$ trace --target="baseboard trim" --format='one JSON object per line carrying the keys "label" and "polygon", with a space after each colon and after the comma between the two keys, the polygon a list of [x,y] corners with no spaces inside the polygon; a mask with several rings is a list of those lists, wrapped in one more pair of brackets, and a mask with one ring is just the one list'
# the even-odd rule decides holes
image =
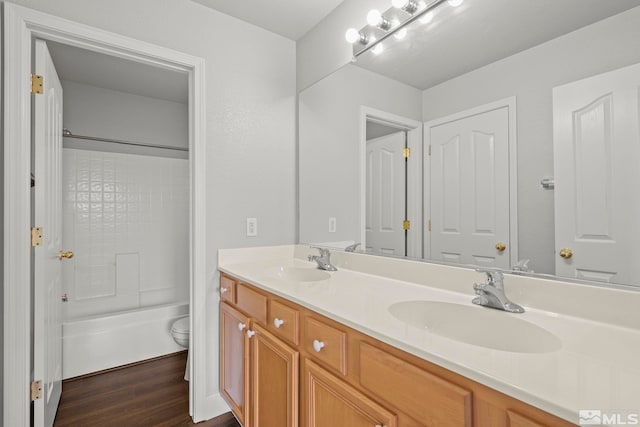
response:
{"label": "baseboard trim", "polygon": [[174,357],[187,353],[187,350],[184,350],[176,352],[167,354],[131,363],[115,367],[102,370],[81,375],[63,380],[63,384],[70,382],[76,381],[107,373],[124,369],[136,366],[149,363],[163,359]]}

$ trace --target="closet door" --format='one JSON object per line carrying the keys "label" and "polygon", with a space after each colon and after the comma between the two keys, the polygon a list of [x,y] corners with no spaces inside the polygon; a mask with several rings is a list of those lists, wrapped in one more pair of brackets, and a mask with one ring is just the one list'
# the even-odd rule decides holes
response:
{"label": "closet door", "polygon": [[635,187],[640,180],[640,63],[558,87],[553,89],[555,205],[556,275],[590,280],[628,284],[637,283],[640,272],[640,265],[637,261],[638,248],[637,237],[640,232],[640,197]]}
{"label": "closet door", "polygon": [[430,179],[428,183],[430,190],[430,206],[431,232],[425,242],[430,242],[431,259],[471,265],[509,269],[511,256],[510,233],[510,203],[509,198],[510,186],[509,163],[509,107],[504,107],[466,117],[428,128],[432,154],[425,159],[430,162]]}

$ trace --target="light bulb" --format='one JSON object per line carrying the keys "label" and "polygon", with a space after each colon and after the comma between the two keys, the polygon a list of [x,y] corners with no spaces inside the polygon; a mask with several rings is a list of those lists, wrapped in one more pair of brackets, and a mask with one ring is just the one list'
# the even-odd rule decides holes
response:
{"label": "light bulb", "polygon": [[359,31],[354,28],[351,28],[347,30],[345,34],[345,38],[347,42],[353,44],[360,40],[361,38]]}
{"label": "light bulb", "polygon": [[392,0],[392,6],[396,8],[401,9],[405,7],[409,2],[409,0]]}
{"label": "light bulb", "polygon": [[402,28],[395,33],[394,32],[394,37],[399,40],[401,40],[405,38],[407,34],[407,30],[406,28]]}
{"label": "light bulb", "polygon": [[373,54],[377,55],[381,54],[384,50],[384,47],[382,43],[381,43],[377,45],[371,50]]}
{"label": "light bulb", "polygon": [[378,10],[374,9],[373,9],[368,12],[367,17],[367,23],[372,26],[378,26],[383,20],[382,15]]}
{"label": "light bulb", "polygon": [[433,11],[430,11],[420,17],[419,19],[420,23],[424,24],[428,24],[429,23],[433,20],[434,16],[434,15]]}
{"label": "light bulb", "polygon": [[448,0],[449,5],[451,5],[453,7],[457,7],[461,5],[464,1],[465,0]]}

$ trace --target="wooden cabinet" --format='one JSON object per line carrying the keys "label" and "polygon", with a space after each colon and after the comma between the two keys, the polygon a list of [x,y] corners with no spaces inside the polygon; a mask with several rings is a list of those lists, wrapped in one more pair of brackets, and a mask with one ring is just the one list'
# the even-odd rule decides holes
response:
{"label": "wooden cabinet", "polygon": [[221,281],[220,333],[221,337],[221,392],[244,427],[332,427],[538,427],[570,427],[575,425],[425,360],[407,353],[287,300],[223,274]]}
{"label": "wooden cabinet", "polygon": [[375,402],[359,391],[328,372],[308,359],[305,359],[304,368],[304,383],[303,404],[306,410],[302,425],[306,427],[335,427],[339,426],[360,427],[394,427],[398,426],[396,415]]}
{"label": "wooden cabinet", "polygon": [[[236,291],[237,304],[234,308],[227,302],[220,302],[220,378],[222,395],[230,406],[240,423],[245,427],[298,427],[299,365],[299,353],[261,326],[266,320],[267,297],[241,283],[234,283],[233,287]],[[224,293],[220,293],[222,301]]]}
{"label": "wooden cabinet", "polygon": [[220,388],[225,399],[238,419],[245,427],[249,425],[248,418],[249,386],[248,382],[249,362],[248,344],[245,332],[250,324],[250,319],[226,303],[220,303]]}
{"label": "wooden cabinet", "polygon": [[251,381],[251,425],[258,427],[269,426],[294,427],[298,425],[298,415],[299,353],[284,343],[259,325],[255,324],[251,327],[255,334],[251,339],[250,361]]}

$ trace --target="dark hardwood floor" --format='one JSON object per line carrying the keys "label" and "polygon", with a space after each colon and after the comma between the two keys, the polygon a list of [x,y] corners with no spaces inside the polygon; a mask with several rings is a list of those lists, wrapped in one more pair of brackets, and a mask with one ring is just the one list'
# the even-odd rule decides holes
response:
{"label": "dark hardwood floor", "polygon": [[240,426],[232,415],[228,413],[211,420],[196,424],[192,422],[188,412],[188,383],[183,378],[186,362],[186,351],[146,362],[97,374],[64,381],[62,395],[55,422],[53,427],[89,427],[150,427],[154,426],[171,427],[195,426],[202,427],[236,427]]}

